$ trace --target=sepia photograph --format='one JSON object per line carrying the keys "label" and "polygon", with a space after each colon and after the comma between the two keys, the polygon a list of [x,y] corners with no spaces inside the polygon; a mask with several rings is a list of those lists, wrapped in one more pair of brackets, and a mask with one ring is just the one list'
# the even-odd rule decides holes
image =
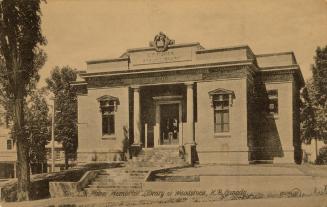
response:
{"label": "sepia photograph", "polygon": [[219,206],[226,207],[255,206],[278,207],[327,207],[327,0],[79,0],[0,0],[0,207],[113,207],[117,206],[182,207]]}

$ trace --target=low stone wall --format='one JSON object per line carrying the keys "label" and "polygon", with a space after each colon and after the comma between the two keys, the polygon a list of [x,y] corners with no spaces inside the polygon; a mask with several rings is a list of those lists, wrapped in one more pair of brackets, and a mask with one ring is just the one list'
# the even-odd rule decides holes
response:
{"label": "low stone wall", "polygon": [[[46,173],[34,175],[31,176],[31,182],[30,199],[33,200],[48,198],[50,197],[49,184],[51,182],[78,182],[83,176],[87,171],[119,167],[121,166],[121,162],[105,163],[93,162],[95,163],[89,163],[69,169],[64,171],[51,173]],[[0,201],[12,202],[17,200],[17,179],[11,179],[6,182],[0,183]]]}
{"label": "low stone wall", "polygon": [[156,179],[156,174],[165,172],[170,170],[174,170],[184,168],[192,166],[190,165],[184,165],[186,166],[181,166],[169,167],[161,168],[153,169],[150,171],[149,172],[145,178],[144,182],[148,182],[155,181]]}
{"label": "low stone wall", "polygon": [[99,172],[99,170],[95,170],[93,171],[87,171],[79,181],[75,182],[50,182],[49,184],[49,188],[50,194],[52,198],[57,197],[67,197],[80,196],[84,196],[85,194],[83,190],[86,187],[96,178]]}

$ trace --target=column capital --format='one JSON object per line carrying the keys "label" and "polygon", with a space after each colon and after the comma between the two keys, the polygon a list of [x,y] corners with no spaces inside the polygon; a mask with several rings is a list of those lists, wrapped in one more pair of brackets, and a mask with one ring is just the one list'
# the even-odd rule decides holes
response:
{"label": "column capital", "polygon": [[189,88],[193,87],[194,86],[194,82],[185,82],[184,84]]}
{"label": "column capital", "polygon": [[134,92],[139,92],[140,90],[140,86],[138,85],[134,85],[130,87],[132,88]]}

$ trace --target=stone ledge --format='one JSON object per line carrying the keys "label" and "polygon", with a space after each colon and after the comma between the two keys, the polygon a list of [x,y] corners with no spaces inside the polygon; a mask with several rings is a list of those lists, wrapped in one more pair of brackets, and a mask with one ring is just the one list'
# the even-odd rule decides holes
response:
{"label": "stone ledge", "polygon": [[49,188],[50,194],[52,198],[59,197],[65,197],[80,196],[84,196],[86,193],[82,190],[86,187],[96,178],[100,171],[99,170],[96,170],[92,171],[87,171],[78,182],[49,182]]}

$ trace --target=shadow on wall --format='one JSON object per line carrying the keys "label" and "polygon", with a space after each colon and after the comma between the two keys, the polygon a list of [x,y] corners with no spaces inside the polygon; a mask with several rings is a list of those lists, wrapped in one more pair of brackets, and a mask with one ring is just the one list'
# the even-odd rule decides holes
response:
{"label": "shadow on wall", "polygon": [[270,114],[268,110],[269,104],[268,94],[264,82],[258,82],[255,86],[254,90],[252,106],[252,120],[253,140],[251,140],[251,147],[250,162],[254,163],[259,162],[263,162],[272,163],[275,157],[284,157],[284,153],[275,120],[272,114]]}

